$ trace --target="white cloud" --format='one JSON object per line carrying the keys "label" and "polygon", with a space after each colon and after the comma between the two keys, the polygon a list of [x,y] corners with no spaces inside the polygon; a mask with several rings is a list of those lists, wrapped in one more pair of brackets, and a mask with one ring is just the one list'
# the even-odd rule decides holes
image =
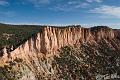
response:
{"label": "white cloud", "polygon": [[69,1],[67,2],[69,5],[78,3],[78,1]]}
{"label": "white cloud", "polygon": [[76,5],[75,8],[86,8],[90,5],[87,3],[83,3]]}
{"label": "white cloud", "polygon": [[85,1],[79,0],[25,0],[28,2],[32,4],[36,7],[38,8],[42,6],[48,6],[45,8],[50,8],[48,9],[59,11],[57,10],[62,11],[70,11],[82,8],[87,8],[95,4],[91,2],[99,3],[103,1],[101,0],[83,0]]}
{"label": "white cloud", "polygon": [[51,0],[27,0],[28,2],[32,4],[36,7],[40,7],[41,5],[45,5],[50,4]]}
{"label": "white cloud", "polygon": [[90,3],[93,2],[98,2],[99,3],[103,1],[101,0],[85,0]]}
{"label": "white cloud", "polygon": [[90,12],[95,13],[101,14],[105,16],[109,16],[117,18],[120,18],[120,7],[114,6],[107,6],[106,5],[96,8],[92,9],[94,10],[90,10]]}
{"label": "white cloud", "polygon": [[[88,8],[94,5],[97,5],[93,3],[100,3],[104,1],[102,0],[83,0],[85,1],[79,0],[67,0],[69,1],[65,0],[67,1],[63,1],[63,4],[62,2],[60,3],[55,3],[57,4],[53,6],[52,9],[55,10],[66,11],[70,11],[83,8]],[[51,10],[51,7],[50,8]]]}
{"label": "white cloud", "polygon": [[76,1],[69,1],[67,2],[66,2],[62,4],[58,4],[54,6],[51,8],[50,9],[62,11],[70,11],[82,8],[87,8],[89,5],[90,4],[86,2]]}
{"label": "white cloud", "polygon": [[6,0],[0,0],[0,6],[5,6],[9,4]]}

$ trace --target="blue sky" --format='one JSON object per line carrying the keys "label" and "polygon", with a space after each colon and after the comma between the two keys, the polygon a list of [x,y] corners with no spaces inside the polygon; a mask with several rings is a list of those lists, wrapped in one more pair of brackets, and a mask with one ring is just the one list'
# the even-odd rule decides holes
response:
{"label": "blue sky", "polygon": [[84,26],[102,25],[108,25],[114,28],[120,28],[120,0],[0,0],[0,22],[8,23],[21,24],[38,24],[55,25],[63,25],[76,24],[80,24]]}

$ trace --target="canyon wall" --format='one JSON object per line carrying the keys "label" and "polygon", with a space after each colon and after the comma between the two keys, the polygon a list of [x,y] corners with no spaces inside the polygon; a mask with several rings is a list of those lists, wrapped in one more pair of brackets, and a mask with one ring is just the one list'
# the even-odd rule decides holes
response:
{"label": "canyon wall", "polygon": [[[49,80],[49,79],[54,80],[61,80],[60,76],[61,68],[59,68],[59,66],[61,63],[60,64],[56,63],[55,62],[53,66],[53,62],[58,61],[54,58],[55,56],[60,57],[59,53],[61,49],[60,48],[65,46],[69,46],[78,47],[78,51],[84,50],[84,48],[79,48],[82,47],[84,45],[95,45],[95,48],[102,46],[104,44],[100,45],[99,42],[105,41],[105,44],[112,46],[111,43],[109,43],[113,40],[117,38],[119,39],[119,32],[110,28],[106,27],[100,27],[84,28],[76,26],[72,27],[71,26],[69,27],[42,27],[38,33],[30,38],[24,43],[19,46],[15,49],[12,46],[9,51],[6,47],[2,50],[1,51],[3,54],[4,55],[0,57],[0,66],[9,65],[11,66],[11,62],[13,64],[14,62],[14,65],[12,65],[12,68],[17,70],[15,74],[16,76],[13,78],[17,78],[17,80]],[[98,50],[94,50],[91,52],[92,50],[90,50],[90,54],[94,54],[95,51],[100,54]],[[23,73],[22,74],[24,75],[20,76],[20,79],[18,79],[18,75],[17,77],[18,72],[20,72],[19,74]],[[113,44],[115,45],[115,49],[117,49],[116,47],[117,45],[115,41]],[[19,59],[20,59],[24,60],[20,63],[19,64]],[[82,52],[78,53],[80,54],[84,53]],[[90,49],[93,49],[93,48],[90,47]],[[86,47],[85,50],[86,51],[87,51]],[[85,55],[86,53],[82,54]],[[76,55],[78,54],[77,52]],[[18,62],[15,61],[17,60]],[[109,41],[110,40],[111,40],[110,42]],[[1,80],[1,76],[0,78]],[[73,80],[72,78],[71,80]],[[63,68],[64,70],[64,67]]]}
{"label": "canyon wall", "polygon": [[91,42],[96,41],[98,42],[103,39],[112,39],[116,37],[115,34],[114,30],[110,29],[112,28],[104,27],[100,27],[86,28],[78,27],[74,26],[76,27],[43,27],[38,34],[32,37],[23,44],[21,44],[18,48],[17,47],[14,51],[10,52],[5,51],[8,49],[4,48],[3,50],[4,56],[0,58],[0,62],[4,62],[3,63],[7,61],[8,60],[14,59],[17,58],[24,58],[29,59],[31,57],[35,57],[33,56],[37,54],[36,53],[40,56],[38,57],[48,56],[48,57],[53,55],[57,53],[58,49],[59,49],[64,46],[69,45],[73,46],[80,45],[82,43],[87,43],[85,42],[93,43]]}

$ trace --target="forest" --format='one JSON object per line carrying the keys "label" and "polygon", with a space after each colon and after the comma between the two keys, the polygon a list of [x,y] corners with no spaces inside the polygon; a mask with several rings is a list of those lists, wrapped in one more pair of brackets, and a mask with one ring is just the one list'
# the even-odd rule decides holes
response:
{"label": "forest", "polygon": [[14,46],[14,48],[18,46],[22,43],[23,43],[27,40],[32,36],[33,36],[40,31],[41,26],[33,25],[16,25],[4,24],[0,23],[0,49],[2,49],[4,47],[8,47],[8,48],[12,46]]}

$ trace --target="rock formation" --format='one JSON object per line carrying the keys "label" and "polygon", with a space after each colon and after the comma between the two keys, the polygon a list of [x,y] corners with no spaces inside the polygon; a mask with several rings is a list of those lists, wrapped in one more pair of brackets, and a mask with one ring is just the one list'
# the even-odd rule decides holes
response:
{"label": "rock formation", "polygon": [[38,34],[32,37],[13,51],[12,52],[8,52],[8,54],[5,48],[3,50],[4,54],[3,58],[4,58],[6,59],[1,59],[0,61],[4,61],[5,62],[7,58],[5,57],[9,57],[6,55],[9,54],[10,58],[13,59],[17,58],[18,57],[22,58],[27,56],[30,55],[28,56],[33,56],[33,53],[39,53],[39,55],[45,54],[43,55],[47,56],[51,56],[51,55],[56,53],[57,50],[64,46],[71,45],[71,46],[80,45],[81,43],[85,43],[95,41],[99,41],[103,39],[112,39],[116,37],[117,35],[115,37],[115,32],[111,28],[105,27],[99,27],[87,28],[83,28],[79,26],[80,27],[75,26],[71,27],[62,27],[64,28],[56,27],[50,27],[46,26],[48,27],[43,27]]}
{"label": "rock formation", "polygon": [[[50,61],[47,60],[52,60],[54,55],[59,55],[59,50],[61,47],[68,46],[75,46],[73,47],[80,46],[82,44],[86,43],[93,44],[98,43],[102,40],[111,40],[117,38],[119,38],[120,35],[119,32],[108,27],[99,27],[85,28],[78,26],[80,27],[75,26],[65,27],[52,27],[48,26],[46,27],[42,27],[44,28],[40,29],[40,32],[28,39],[26,42],[22,44],[14,50],[12,51],[8,51],[5,47],[2,51],[4,56],[0,57],[0,64],[4,64],[9,61],[14,61],[16,59],[20,58],[26,61],[26,62],[32,70],[30,71],[33,71],[35,74],[35,70],[43,72],[49,72],[48,69],[50,69],[52,66]],[[20,80],[29,80],[31,79],[22,77],[24,78]],[[43,58],[47,58],[43,61],[42,60]],[[32,75],[32,73],[29,74]],[[51,73],[52,75],[52,70]],[[33,64],[34,62],[34,66]],[[36,69],[35,67],[36,65]],[[40,67],[37,67],[38,66]]]}

